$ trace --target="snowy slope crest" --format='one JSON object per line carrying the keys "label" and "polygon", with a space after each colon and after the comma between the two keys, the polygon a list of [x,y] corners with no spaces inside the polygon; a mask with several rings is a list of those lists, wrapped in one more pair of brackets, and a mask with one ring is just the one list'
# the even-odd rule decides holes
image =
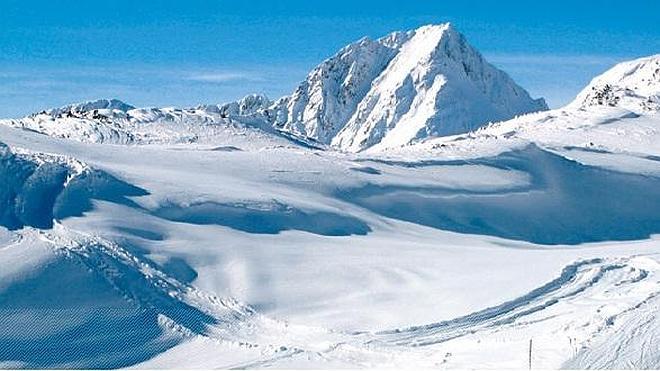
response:
{"label": "snowy slope crest", "polygon": [[655,112],[660,111],[660,54],[621,63],[592,80],[588,86],[584,89],[570,105],[570,107],[582,108],[592,106],[608,106],[624,108],[636,112]]}
{"label": "snowy slope crest", "polygon": [[351,151],[360,151],[381,142],[389,146],[399,146],[424,137],[447,135],[469,131],[489,122],[508,119],[520,114],[547,109],[543,99],[534,100],[506,74],[491,65],[449,24],[425,26],[409,32],[396,32],[375,41],[366,38],[348,46],[313,70],[292,95],[281,99],[269,111],[269,117],[276,127]]}
{"label": "snowy slope crest", "polygon": [[197,107],[197,109],[205,112],[218,114],[224,118],[235,118],[241,116],[247,116],[252,115],[270,106],[272,103],[265,95],[259,94],[250,94],[237,101],[219,105],[202,105]]}
{"label": "snowy slope crest", "polygon": [[118,100],[101,100],[69,105],[62,107],[43,111],[18,120],[1,120],[1,124],[39,132],[50,136],[94,143],[128,144],[177,143],[197,143],[214,142],[214,139],[232,136],[273,136],[265,134],[274,132],[256,112],[269,106],[271,102],[263,95],[251,94],[238,101],[220,105],[208,105],[185,109],[173,108],[136,108]]}
{"label": "snowy slope crest", "polygon": [[86,116],[90,113],[99,112],[105,113],[106,115],[115,111],[124,112],[124,113],[135,108],[135,107],[116,99],[100,99],[93,101],[89,101],[75,104],[71,104],[63,107],[42,111],[45,114],[62,117],[62,116],[75,117]]}
{"label": "snowy slope crest", "polygon": [[89,174],[91,170],[86,164],[69,157],[38,153],[9,147],[0,141],[0,224],[10,229],[20,228],[24,226],[31,226],[39,228],[52,228],[54,210],[59,197],[67,187],[77,182],[76,180],[83,174]]}

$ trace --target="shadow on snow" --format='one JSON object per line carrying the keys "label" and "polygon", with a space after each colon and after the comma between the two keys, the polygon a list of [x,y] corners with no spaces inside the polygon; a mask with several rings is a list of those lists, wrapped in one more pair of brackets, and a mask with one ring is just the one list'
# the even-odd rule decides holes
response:
{"label": "shadow on snow", "polygon": [[321,211],[304,211],[278,202],[254,204],[228,204],[212,202],[203,202],[185,206],[172,204],[163,206],[152,212],[156,216],[173,221],[203,225],[221,225],[245,232],[257,234],[276,234],[285,230],[298,230],[328,236],[365,235],[372,230],[366,223],[354,217]]}
{"label": "shadow on snow", "polygon": [[[527,172],[531,177],[531,184],[511,190],[491,191],[473,191],[442,188],[423,188],[370,185],[340,193],[338,197],[388,217],[455,232],[493,236],[542,244],[575,244],[613,240],[633,240],[647,238],[652,234],[660,232],[660,178],[621,173],[590,166],[586,166],[540,149],[532,145],[522,150],[506,153],[495,157],[470,160],[469,164],[475,164]],[[468,163],[463,161],[429,161],[421,163],[387,163],[391,165],[410,166],[429,166],[433,165],[460,166]]]}

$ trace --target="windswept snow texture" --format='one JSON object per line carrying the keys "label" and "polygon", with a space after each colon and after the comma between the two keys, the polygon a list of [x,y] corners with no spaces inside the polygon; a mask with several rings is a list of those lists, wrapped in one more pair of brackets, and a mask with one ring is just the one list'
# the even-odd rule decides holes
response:
{"label": "windswept snow texture", "polygon": [[0,217],[0,225],[10,229],[16,229],[27,225],[39,228],[52,228],[53,210],[56,199],[64,187],[70,172],[66,164],[61,162],[47,162],[39,163],[32,161],[27,157],[15,155],[5,144],[0,142],[0,206],[2,210]]}
{"label": "windswept snow texture", "polygon": [[[47,250],[43,242],[34,241],[16,246],[23,251],[14,251],[13,257],[3,253],[3,259],[27,257],[31,266],[22,268],[31,273],[18,281],[2,275],[3,283],[0,298],[2,305],[0,321],[0,359],[4,362],[3,366],[13,368],[103,368],[127,366],[150,358],[177,344],[181,339],[175,335],[166,336],[166,332],[159,322],[159,312],[141,308],[127,300],[107,281],[98,268],[75,257],[59,256]],[[24,263],[18,259],[14,264]],[[37,258],[45,260],[35,262]]]}
{"label": "windswept snow texture", "polygon": [[0,204],[3,210],[0,220],[0,225],[10,229],[16,229],[27,226],[45,229],[52,228],[54,219],[62,219],[73,216],[82,216],[84,212],[92,209],[91,199],[102,200],[125,204],[129,206],[138,206],[126,196],[140,196],[148,194],[143,190],[123,182],[104,172],[88,168],[74,160],[50,156],[28,155],[15,155],[6,144],[0,142]]}
{"label": "windswept snow texture", "polygon": [[442,187],[410,187],[369,185],[344,194],[346,198],[377,213],[390,217],[451,231],[489,235],[541,244],[574,244],[614,240],[630,240],[647,238],[660,231],[660,191],[657,178],[614,172],[581,164],[542,150],[532,145],[524,149],[506,153],[490,158],[475,159],[468,161],[433,161],[417,164],[404,164],[404,166],[441,166],[482,165],[522,171],[531,175],[530,184],[506,191],[475,191],[467,189],[446,189]]}
{"label": "windswept snow texture", "polygon": [[[446,24],[391,35],[378,41],[361,40],[323,64],[295,100],[270,101],[256,94],[235,103],[186,109],[135,109],[116,100],[90,102],[1,123],[0,135],[0,368],[563,368],[660,368],[658,312],[660,301],[660,113],[649,103],[658,92],[653,70],[657,56],[624,63],[594,81],[616,86],[614,100],[580,100],[562,109],[533,113],[451,136],[416,135],[448,111],[447,105],[435,106],[449,92],[483,86],[487,96],[509,108],[532,99],[507,101],[514,86],[492,69]],[[312,120],[276,129],[264,123],[276,106],[300,109],[320,97],[324,103]],[[353,135],[323,117],[336,116],[354,123],[347,110],[363,111],[360,123],[370,129]],[[401,101],[385,102],[401,80],[415,91],[400,118],[397,114]],[[357,153],[335,150],[326,144],[346,134],[350,143],[370,143]],[[346,86],[329,89],[323,76],[340,74]],[[361,99],[327,100],[337,91],[350,91]],[[485,75],[501,90],[489,91]],[[398,142],[410,134],[417,139]]]}
{"label": "windswept snow texture", "polygon": [[345,236],[354,234],[365,235],[370,231],[369,225],[356,218],[327,212],[316,212],[308,213],[279,203],[251,205],[241,204],[220,204],[213,202],[205,202],[182,206],[174,205],[165,205],[155,211],[155,215],[170,220],[195,224],[213,224],[224,225],[239,230],[254,233],[274,234],[284,230],[294,229],[327,236]]}

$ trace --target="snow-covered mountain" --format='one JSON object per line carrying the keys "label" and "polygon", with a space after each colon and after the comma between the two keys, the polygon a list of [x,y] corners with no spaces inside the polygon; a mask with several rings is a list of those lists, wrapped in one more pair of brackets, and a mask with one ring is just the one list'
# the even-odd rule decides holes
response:
{"label": "snow-covered mountain", "polygon": [[660,54],[620,63],[593,79],[570,104],[561,108],[524,115],[513,119],[488,125],[468,134],[424,139],[412,146],[387,149],[374,148],[368,152],[376,154],[418,158],[433,154],[452,157],[469,158],[496,155],[532,144],[563,154],[567,157],[585,164],[599,166],[623,172],[634,172],[659,177],[658,159],[660,154]]}
{"label": "snow-covered mountain", "polygon": [[397,147],[419,139],[468,132],[490,122],[505,120],[521,114],[548,109],[543,99],[534,100],[505,73],[492,66],[449,24],[425,26],[408,32],[395,32],[376,40],[365,38],[347,46],[315,68],[291,95],[271,103],[264,95],[250,95],[238,101],[220,105],[207,105],[189,109],[159,108],[136,109],[132,106],[117,100],[98,100],[45,111],[20,120],[10,120],[3,123],[56,136],[94,142],[129,143],[173,143],[209,141],[229,126],[251,127],[273,133],[288,133],[303,140],[310,140],[348,151],[360,151],[378,144],[387,147]]}
{"label": "snow-covered mountain", "polygon": [[250,94],[237,101],[218,105],[204,105],[197,107],[200,110],[207,112],[217,113],[224,118],[238,118],[252,115],[265,109],[273,103],[263,94]]}
{"label": "snow-covered mountain", "polygon": [[300,136],[311,137],[325,143],[330,144],[335,136],[340,132],[355,112],[359,104],[369,91],[374,80],[380,76],[392,59],[396,56],[401,45],[411,38],[412,33],[395,32],[381,39],[373,40],[366,37],[341,49],[337,54],[326,60],[310,72],[306,78],[291,95],[279,99],[266,113],[269,120],[277,127]]}
{"label": "snow-covered mountain", "polygon": [[580,108],[598,105],[627,108],[633,111],[660,111],[660,54],[651,56],[621,63],[591,81],[589,85],[581,92],[570,106]]}
{"label": "snow-covered mountain", "polygon": [[348,46],[313,70],[292,95],[281,99],[268,111],[275,126],[302,136],[307,136],[347,151],[358,151],[380,143],[389,146],[404,145],[416,139],[467,132],[490,122],[505,120],[521,114],[548,109],[543,99],[534,100],[506,74],[491,65],[449,24],[425,26],[409,32],[396,32],[375,41],[366,38]]}

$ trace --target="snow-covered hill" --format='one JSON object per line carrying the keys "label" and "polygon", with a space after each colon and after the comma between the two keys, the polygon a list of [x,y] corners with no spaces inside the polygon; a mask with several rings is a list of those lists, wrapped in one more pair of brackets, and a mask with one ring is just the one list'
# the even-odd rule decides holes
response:
{"label": "snow-covered hill", "polygon": [[240,100],[220,105],[203,105],[193,108],[182,109],[176,108],[135,108],[118,100],[102,100],[86,102],[43,111],[21,119],[0,120],[0,124],[37,132],[55,137],[91,143],[122,144],[197,144],[229,143],[235,140],[243,143],[242,138],[247,137],[253,139],[248,142],[255,146],[274,145],[317,145],[303,138],[296,138],[286,132],[281,132],[269,126],[258,112],[269,105],[270,101],[264,95],[249,95]]}
{"label": "snow-covered hill", "polygon": [[101,99],[99,100],[86,102],[75,104],[71,104],[63,107],[51,109],[41,112],[45,114],[56,117],[60,117],[64,116],[69,117],[79,117],[86,116],[90,113],[103,114],[106,116],[116,111],[125,113],[136,108],[117,99]]}
{"label": "snow-covered hill", "polygon": [[569,106],[580,108],[597,105],[604,106],[620,107],[635,111],[660,111],[660,54],[621,63],[594,79],[577,97]]}

